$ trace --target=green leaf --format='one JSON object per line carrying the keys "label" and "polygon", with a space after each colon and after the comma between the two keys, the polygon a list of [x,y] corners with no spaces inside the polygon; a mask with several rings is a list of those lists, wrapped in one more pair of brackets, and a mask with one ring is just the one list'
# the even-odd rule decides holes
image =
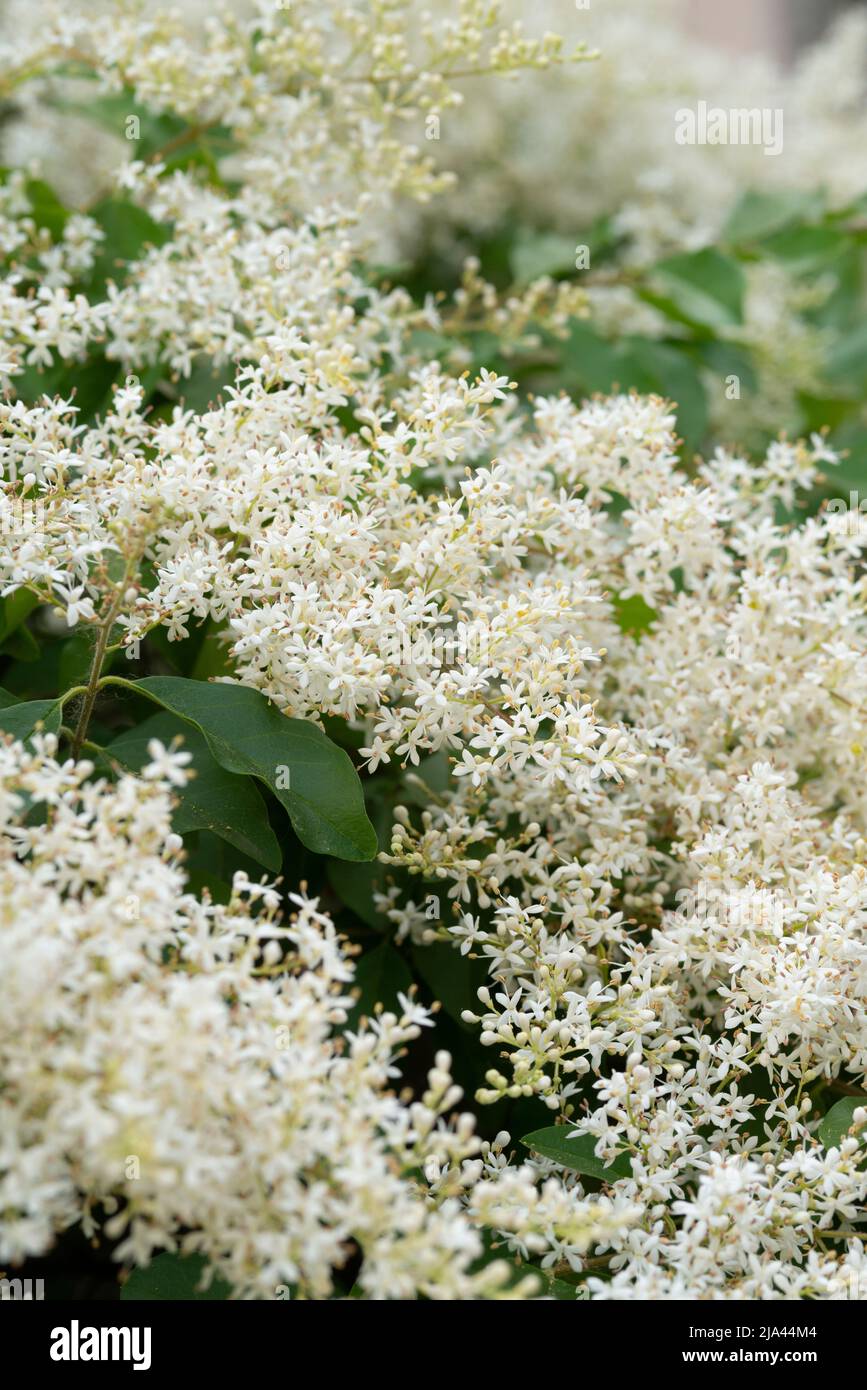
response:
{"label": "green leaf", "polygon": [[[344,860],[329,859],[326,868],[328,882],[343,904],[372,929],[382,933],[389,928],[388,918],[375,907],[373,897],[376,892],[385,893],[394,870],[377,860],[351,863]],[[368,797],[368,814],[376,831],[378,845],[381,850],[389,848],[393,823],[393,800],[382,794],[382,778],[378,784],[375,779],[370,786]],[[341,734],[351,734],[343,720],[329,716],[325,721],[327,731],[332,740],[339,743]]]}
{"label": "green leaf", "polygon": [[61,723],[61,705],[59,699],[47,699],[18,703],[0,708],[0,732],[12,735],[16,740],[23,741],[29,738],[35,730],[37,724],[42,724],[46,732],[58,733]]}
{"label": "green leaf", "polygon": [[842,231],[828,227],[793,227],[770,238],[764,245],[767,253],[785,262],[787,270],[793,273],[808,271],[814,272],[825,264],[831,269],[850,244],[849,239]]}
{"label": "green leaf", "polygon": [[101,354],[73,364],[58,358],[56,354],[53,365],[45,369],[32,365],[14,379],[14,389],[18,397],[28,403],[38,402],[44,395],[70,397],[74,391],[74,403],[79,413],[78,423],[92,423],[99,412],[103,414],[110,397],[112,384],[121,372],[118,362],[110,362]]}
{"label": "green leaf", "polygon": [[622,632],[638,637],[645,632],[650,631],[659,615],[657,611],[649,606],[640,595],[634,595],[626,600],[617,595],[613,595],[612,599],[616,620]]}
{"label": "green leaf", "polygon": [[366,814],[361,783],[349,757],[314,724],[282,715],[260,692],[235,684],[202,682],[178,677],[156,676],[133,683],[135,689],[201,730],[216,761],[229,772],[252,775],[264,782],[283,805],[301,842],[315,852],[353,861],[372,859],[377,851],[376,833]]}
{"label": "green leaf", "polygon": [[846,1136],[853,1122],[854,1109],[867,1105],[867,1098],[845,1097],[836,1103],[824,1116],[818,1128],[818,1136],[825,1149],[837,1148]]}
{"label": "green leaf", "polygon": [[[423,810],[428,809],[432,801],[441,799],[448,791],[451,781],[451,767],[448,753],[441,749],[436,752],[421,759],[418,765],[402,780],[399,797],[402,804],[419,806]],[[384,841],[385,849],[390,844],[393,817],[389,814]]]}
{"label": "green leaf", "polygon": [[854,331],[838,339],[826,362],[826,373],[832,380],[856,383],[860,386],[867,386],[867,323],[862,322]]}
{"label": "green leaf", "polygon": [[[49,101],[56,109],[83,117],[119,138],[127,138],[134,146],[136,159],[147,160],[166,144],[179,138],[187,127],[187,121],[171,113],[153,112],[137,102],[131,89],[127,88],[118,93],[101,93],[83,101],[76,101],[55,97]],[[136,126],[134,122],[138,122],[138,137],[134,134]]]}
{"label": "green leaf", "polygon": [[[65,641],[61,645],[58,667],[58,688],[65,690],[77,685],[86,684],[93,660],[94,650],[94,634],[92,629],[84,628],[76,631]],[[107,671],[112,659],[116,654],[112,653],[102,669]]]}
{"label": "green leaf", "polygon": [[54,241],[60,240],[67,220],[70,214],[47,183],[37,178],[26,181],[25,191],[31,206],[31,214],[37,226],[47,229]]}
{"label": "green leaf", "polygon": [[327,867],[327,876],[330,885],[342,903],[367,925],[380,932],[388,928],[388,920],[374,907],[373,896],[375,891],[384,892],[387,867],[375,860],[361,863],[348,863],[342,860],[329,860]]}
{"label": "green leaf", "polygon": [[217,154],[234,148],[230,132],[224,127],[211,127],[204,131],[192,126],[187,119],[171,111],[155,111],[139,103],[130,87],[116,93],[101,93],[80,102],[56,97],[49,100],[55,108],[73,113],[91,121],[119,138],[127,139],[133,145],[135,159],[146,161],[159,154],[168,171],[195,163],[205,163],[210,169]]}
{"label": "green leaf", "polygon": [[609,391],[617,378],[623,363],[616,350],[587,321],[576,321],[570,325],[569,338],[561,345],[565,369],[565,385],[572,395]]}
{"label": "green leaf", "polygon": [[742,269],[736,261],[713,248],[669,258],[654,267],[652,273],[663,286],[664,302],[684,321],[714,330],[738,325],[742,322],[745,279]]}
{"label": "green leaf", "polygon": [[208,358],[195,358],[191,373],[179,382],[176,389],[178,398],[186,409],[192,410],[199,414],[205,413],[216,402],[218,397],[225,387],[234,383],[236,375],[236,368],[232,363],[221,369],[215,369]]}
{"label": "green leaf", "polygon": [[134,1269],[121,1289],[120,1297],[122,1301],[226,1301],[231,1293],[231,1286],[217,1274],[206,1291],[199,1288],[208,1263],[201,1255],[182,1256],[170,1253],[164,1253],[154,1257],[146,1267]]}
{"label": "green leaf", "polygon": [[38,598],[26,588],[20,588],[0,600],[0,641],[4,641],[8,636],[20,627],[39,602]]}
{"label": "green leaf", "polygon": [[90,293],[101,292],[109,280],[123,282],[125,268],[131,263],[141,259],[149,246],[160,247],[171,237],[170,228],[157,222],[143,209],[132,203],[116,199],[107,199],[95,206],[90,213],[103,230],[105,238],[88,282]]}
{"label": "green leaf", "polygon": [[153,738],[168,746],[178,734],[183,738],[183,749],[192,755],[191,767],[196,774],[185,787],[177,789],[178,803],[172,818],[173,829],[180,835],[207,828],[272,872],[278,871],[282,861],[280,846],[268,820],[266,805],[251,778],[228,772],[214,759],[203,736],[191,725],[171,714],[156,714],[112,741],[104,751],[130,770],[138,773],[151,759],[146,745]]}
{"label": "green leaf", "polygon": [[836,220],[848,220],[854,217],[860,217],[867,213],[867,192],[864,192],[850,203],[841,208],[835,209],[828,214],[829,218]]}
{"label": "green leaf", "polygon": [[565,1138],[570,1131],[569,1125],[548,1127],[533,1132],[523,1137],[520,1142],[527,1148],[576,1172],[608,1182],[631,1176],[631,1162],[626,1154],[619,1155],[611,1165],[606,1166],[596,1156],[594,1150],[596,1139],[591,1135],[581,1135],[572,1139]]}
{"label": "green leaf", "polygon": [[216,629],[206,632],[189,674],[192,678],[203,681],[208,681],[216,677],[231,676],[232,672],[231,662],[228,654],[229,644],[221,640],[220,629]]}
{"label": "green leaf", "polygon": [[852,487],[860,493],[867,491],[867,429],[857,421],[849,421],[833,433],[831,440],[834,448],[848,451],[837,466],[824,465],[822,471],[828,481],[829,495],[845,495]]}
{"label": "green leaf", "polygon": [[[199,897],[206,891],[215,903],[227,904],[232,896],[231,880],[235,871],[246,866],[238,863],[238,852],[233,846],[230,851],[225,841],[208,830],[188,833],[185,839],[185,871],[188,889]],[[228,858],[232,860],[231,864],[225,863]],[[251,874],[255,871],[251,863]]]}
{"label": "green leaf", "polygon": [[151,112],[137,102],[131,89],[126,88],[118,93],[101,93],[80,102],[58,97],[49,98],[49,104],[61,111],[81,116],[120,138],[132,138],[133,125],[128,123],[132,117],[139,122],[139,136],[134,141],[136,158],[147,159],[169,140],[177,138],[187,124],[180,118],[170,113],[164,114]]}
{"label": "green leaf", "polygon": [[576,269],[576,244],[573,239],[550,233],[524,233],[516,241],[510,252],[510,262],[516,282],[522,285],[544,276],[554,276],[574,273]]}
{"label": "green leaf", "polygon": [[738,377],[743,388],[748,391],[755,391],[758,387],[758,378],[750,353],[740,345],[715,339],[707,339],[696,345],[699,359],[709,370],[724,378],[734,375]]}
{"label": "green leaf", "polygon": [[[461,953],[450,942],[438,941],[428,945],[412,946],[412,959],[415,970],[447,1013],[462,1030],[478,1037],[476,1026],[466,1023],[461,1016],[463,1010],[476,1008],[478,1003],[477,990],[488,978],[488,962],[481,958],[475,959]],[[447,908],[449,900],[444,897],[443,903]]]}
{"label": "green leaf", "polygon": [[672,400],[677,406],[678,426],[688,449],[698,449],[707,427],[707,406],[705,390],[696,366],[684,352],[668,344],[638,336],[628,337],[616,346],[603,339],[586,320],[571,325],[569,338],[561,348],[564,366],[564,386],[574,396],[585,393],[610,392],[615,388],[626,391],[633,389],[645,393],[654,392]]}
{"label": "green leaf", "polygon": [[842,336],[854,332],[863,321],[864,257],[862,248],[854,243],[854,238],[848,249],[837,257],[833,265],[833,275],[837,286],[821,305],[804,313],[806,321],[821,328],[830,329],[835,336]]}
{"label": "green leaf", "polygon": [[19,661],[30,662],[37,660],[40,654],[40,647],[33,634],[28,628],[22,626],[0,641],[0,653],[9,655]]}
{"label": "green leaf", "polygon": [[371,1016],[377,1003],[382,1003],[388,1010],[397,1008],[397,993],[406,993],[412,984],[412,975],[402,956],[389,942],[383,942],[360,958],[356,968],[354,984],[361,989],[360,997],[348,1017],[346,1026],[352,1029],[357,1027],[362,1015]]}
{"label": "green leaf", "polygon": [[742,243],[760,240],[796,222],[821,213],[824,200],[821,193],[794,190],[769,193],[751,190],[743,194],[724,227],[723,238],[728,241]]}
{"label": "green leaf", "polygon": [[819,431],[825,427],[836,430],[860,411],[861,402],[853,396],[838,396],[825,393],[819,396],[806,392],[799,391],[796,396],[804,416],[805,429],[809,431]]}

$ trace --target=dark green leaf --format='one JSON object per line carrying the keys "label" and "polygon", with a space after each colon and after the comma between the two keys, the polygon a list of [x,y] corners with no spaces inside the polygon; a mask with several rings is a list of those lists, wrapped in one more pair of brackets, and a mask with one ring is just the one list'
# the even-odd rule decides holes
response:
{"label": "dark green leaf", "polygon": [[388,926],[388,920],[374,907],[373,892],[385,890],[386,866],[376,861],[352,864],[342,860],[329,860],[327,868],[328,882],[343,904],[351,910],[362,921],[375,930],[382,931]]}
{"label": "dark green leaf", "polygon": [[61,708],[58,699],[48,699],[23,702],[0,708],[0,732],[12,735],[16,740],[23,741],[29,738],[35,730],[37,724],[41,724],[46,732],[58,733],[61,722]]}
{"label": "dark green leaf", "polygon": [[[59,688],[65,690],[78,685],[85,684],[93,661],[94,645],[92,630],[85,628],[74,632],[61,646],[59,662]],[[107,671],[109,663],[104,663],[103,669]]]}
{"label": "dark green leaf", "polygon": [[231,675],[231,665],[228,655],[228,644],[223,638],[224,628],[213,625],[205,632],[190,672],[194,679],[205,681],[218,677]]}
{"label": "dark green leaf", "polygon": [[205,164],[211,172],[215,172],[215,158],[233,148],[231,132],[222,125],[203,129],[191,125],[187,119],[170,111],[154,111],[139,103],[130,88],[117,93],[101,93],[82,101],[54,98],[51,104],[62,110],[74,113],[91,121],[113,134],[130,142],[135,152],[135,159],[148,161],[158,155],[168,171],[193,164]]}
{"label": "dark green leaf", "polygon": [[105,239],[92,271],[88,286],[91,293],[102,292],[109,279],[122,284],[125,268],[132,262],[141,259],[149,246],[160,247],[170,238],[170,229],[154,220],[143,209],[132,203],[116,199],[107,199],[93,208],[90,214],[102,228],[105,234]]}
{"label": "dark green leaf", "polygon": [[826,475],[831,492],[827,495],[845,496],[852,487],[862,495],[867,489],[867,427],[856,421],[849,421],[833,433],[831,442],[834,448],[848,451],[837,466],[824,465],[822,471]]}
{"label": "dark green leaf", "polygon": [[737,376],[743,389],[749,391],[756,391],[758,384],[757,374],[750,354],[740,345],[713,339],[701,341],[696,347],[699,360],[720,377]]}
{"label": "dark green leaf", "polygon": [[209,360],[202,358],[196,358],[190,375],[179,381],[176,388],[177,396],[186,409],[191,409],[198,414],[203,413],[217,402],[217,399],[224,387],[234,382],[237,370],[231,364],[221,369],[215,369]]}
{"label": "dark green leaf", "polygon": [[837,1148],[846,1136],[853,1122],[854,1109],[867,1105],[867,1098],[845,1097],[837,1102],[826,1114],[819,1125],[818,1136],[825,1149]]}
{"label": "dark green leaf", "polygon": [[839,336],[856,331],[863,321],[864,255],[861,247],[852,243],[846,251],[838,256],[833,265],[833,275],[836,285],[832,293],[817,307],[804,313],[804,317],[810,323],[822,328],[829,329]]}
{"label": "dark green leaf", "polygon": [[122,1287],[120,1296],[122,1301],[226,1301],[231,1293],[231,1287],[219,1276],[215,1276],[206,1291],[199,1288],[207,1263],[201,1255],[182,1256],[170,1253],[164,1253],[154,1257],[146,1267],[134,1269]]}
{"label": "dark green leaf", "polygon": [[397,1010],[397,993],[406,993],[412,984],[412,975],[402,956],[389,942],[383,942],[361,957],[356,967],[355,984],[361,991],[360,997],[348,1017],[347,1026],[352,1029],[357,1027],[362,1015],[371,1016],[377,1003],[382,1003],[387,1010]]}
{"label": "dark green leaf", "polygon": [[[478,1004],[477,989],[485,983],[488,975],[487,962],[483,959],[472,959],[467,955],[462,955],[450,942],[438,942],[428,945],[420,945],[412,947],[412,957],[414,968],[446,1012],[463,1030],[478,1035],[474,1025],[465,1023],[461,1016],[463,1010],[476,1008]],[[443,897],[443,905],[447,910],[451,901]],[[430,926],[437,926],[438,922],[432,921]]]}
{"label": "dark green leaf", "polygon": [[570,1127],[566,1125],[543,1128],[525,1136],[520,1141],[525,1147],[574,1171],[608,1182],[631,1175],[631,1162],[626,1154],[619,1155],[611,1165],[606,1166],[597,1158],[594,1151],[596,1140],[592,1135],[581,1135],[572,1139],[565,1138],[570,1132]]}
{"label": "dark green leaf", "polygon": [[21,626],[39,602],[36,596],[25,588],[20,588],[0,600],[0,641],[4,640]]}
{"label": "dark green leaf", "polygon": [[284,717],[260,692],[235,684],[203,682],[168,676],[146,678],[136,683],[137,690],[201,730],[216,761],[229,772],[253,775],[264,782],[284,806],[301,843],[320,853],[355,861],[372,859],[377,851],[376,834],[366,814],[360,780],[347,754],[311,722]]}
{"label": "dark green leaf", "polygon": [[72,397],[78,412],[78,423],[92,423],[98,414],[103,414],[110,397],[112,385],[120,373],[119,363],[108,361],[103,355],[99,354],[87,360],[71,364],[57,357],[50,368],[27,367],[22,374],[14,378],[14,387],[17,397],[29,403],[38,402],[44,395]]}
{"label": "dark green leaf", "polygon": [[797,392],[798,401],[804,415],[804,426],[807,431],[818,431],[825,427],[836,429],[859,411],[861,402],[853,396],[837,396],[826,393],[819,396],[804,392]]}
{"label": "dark green leaf", "polygon": [[183,788],[177,788],[178,804],[172,818],[173,828],[180,834],[203,829],[210,830],[271,871],[279,870],[282,858],[279,843],[269,823],[265,804],[252,779],[227,772],[213,757],[203,736],[191,725],[169,713],[155,715],[122,734],[108,745],[105,753],[136,773],[151,760],[146,746],[151,739],[157,739],[167,747],[178,734],[183,738],[183,750],[193,755],[191,766],[196,774]]}
{"label": "dark green leaf", "polygon": [[[420,763],[405,780],[400,792],[400,802],[405,805],[416,805],[425,810],[429,808],[432,801],[440,799],[448,790],[451,780],[451,772],[449,756],[444,749],[421,759]],[[388,847],[393,820],[389,817],[384,847]]]}
{"label": "dark green leaf", "polygon": [[156,113],[140,105],[129,88],[117,93],[101,93],[80,101],[58,98],[51,99],[50,104],[60,110],[84,117],[119,138],[127,138],[134,147],[136,158],[146,160],[171,140],[178,139],[187,128],[187,122],[172,113]]}
{"label": "dark green leaf", "polygon": [[[239,863],[238,851],[210,831],[189,832],[185,838],[185,868],[188,890],[199,896],[206,892],[214,902],[224,904],[230,901],[232,894],[231,878],[237,870],[246,866]],[[255,868],[251,861],[250,876],[255,877]]]}
{"label": "dark green leaf", "polygon": [[0,653],[12,656],[18,661],[31,662],[37,660],[40,654],[39,645],[31,631],[26,626],[22,626],[0,641]]}

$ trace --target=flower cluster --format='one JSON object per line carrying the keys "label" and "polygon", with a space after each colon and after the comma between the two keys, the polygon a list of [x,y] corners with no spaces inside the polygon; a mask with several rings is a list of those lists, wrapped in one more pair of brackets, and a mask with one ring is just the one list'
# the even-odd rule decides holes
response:
{"label": "flower cluster", "polygon": [[0,1048],[3,1081],[0,1204],[4,1212],[0,1260],[43,1252],[57,1232],[75,1221],[116,1241],[116,1258],[139,1264],[164,1247],[204,1253],[240,1295],[329,1297],[340,1268],[360,1250],[359,1292],[366,1297],[521,1297],[541,1287],[531,1275],[515,1285],[506,1259],[483,1261],[482,1231],[519,1232],[525,1249],[547,1249],[552,1234],[576,1261],[595,1238],[629,1224],[630,1203],[588,1199],[555,1178],[539,1186],[536,1166],[504,1167],[499,1150],[476,1140],[470,1115],[444,1121],[462,1095],[449,1076],[449,1054],[439,1053],[421,1099],[405,1104],[391,1090],[402,1046],[432,1022],[425,1008],[402,996],[400,1015],[384,1012],[337,1037],[352,1004],[353,968],[327,916],[304,893],[287,895],[291,916],[281,922],[276,888],[237,875],[228,905],[198,899],[186,887],[180,838],[171,832],[172,785],[184,781],[183,757],[154,744],[143,776],[93,781],[93,764],[57,761],[54,737],[44,734],[29,752],[19,744],[0,745],[4,853],[0,865],[5,918],[0,943],[7,993]]}
{"label": "flower cluster", "polygon": [[[236,874],[228,904],[192,892],[171,823],[173,790],[185,786],[186,755],[155,744],[141,776],[62,754],[52,734],[0,745],[2,950],[8,1004],[1,1029],[0,1260],[38,1254],[70,1223],[103,1226],[125,1264],[176,1246],[205,1255],[241,1296],[333,1296],[347,1267],[364,1297],[528,1297],[545,1285],[514,1271],[525,1261],[584,1280],[595,1298],[845,1298],[862,1277],[865,1108],[855,1105],[834,1138],[821,1125],[839,1094],[867,1095],[867,815],[863,691],[867,682],[866,534],[834,514],[783,520],[840,460],[823,435],[775,442],[757,462],[722,448],[695,466],[680,461],[672,404],[656,396],[519,398],[509,377],[480,365],[466,343],[481,322],[509,347],[533,341],[539,322],[562,334],[584,298],[543,278],[503,303],[471,261],[453,304],[389,288],[361,257],[374,201],[435,192],[440,176],[399,132],[454,106],[463,74],[557,65],[560,43],[498,28],[498,7],[466,0],[454,17],[406,25],[401,4],[336,7],[297,1],[288,15],[274,5],[186,29],[168,17],[103,11],[25,30],[0,65],[9,92],[59,70],[58,101],[82,75],[184,127],[118,176],[150,235],[122,267],[80,290],[105,253],[98,221],[85,213],[48,228],[38,182],[12,177],[0,197],[4,284],[0,593],[26,591],[70,628],[96,631],[90,684],[58,695],[85,700],[72,752],[81,753],[106,651],[180,642],[206,623],[222,644],[222,679],[252,687],[293,719],[343,720],[368,786],[393,813],[376,910],[397,942],[485,961],[490,976],[463,1014],[492,1058],[476,1078],[479,1104],[526,1100],[591,1149],[601,1194],[552,1158],[513,1163],[507,1134],[479,1141],[440,1051],[421,1099],[394,1095],[398,1055],[434,1018],[412,995],[352,1026],[353,956],[317,897]],[[96,353],[120,376],[100,410],[78,405],[76,367]],[[64,390],[33,392],[32,371],[67,366]],[[204,363],[213,394],[195,407],[185,394]],[[172,158],[187,143],[210,172]],[[215,177],[209,137],[227,141]],[[486,1231],[506,1260],[490,1262]]]}
{"label": "flower cluster", "polygon": [[[453,0],[436,17],[407,5],[406,0],[368,0],[348,5],[318,4],[311,0],[257,0],[214,18],[195,2],[159,11],[145,4],[92,0],[72,17],[53,3],[36,14],[24,4],[7,7],[0,51],[3,94],[22,103],[6,144],[16,165],[36,157],[73,199],[81,198],[82,186],[68,183],[72,164],[85,173],[93,196],[122,159],[133,157],[142,130],[126,126],[123,111],[106,122],[110,134],[96,151],[79,116],[96,83],[99,93],[129,92],[130,115],[139,103],[186,118],[195,135],[232,132],[231,172],[244,183],[249,208],[308,213],[337,199],[342,206],[381,202],[398,194],[426,200],[453,182],[433,161],[426,138],[443,116],[463,104],[462,80],[472,76],[549,69],[585,55],[580,42],[569,52],[554,32],[527,38],[520,21],[503,22],[502,5],[485,0]],[[171,135],[157,153],[168,160],[177,150]],[[86,156],[80,145],[85,129],[89,140]]]}
{"label": "flower cluster", "polygon": [[[14,409],[13,447],[47,461],[27,475],[44,504],[45,530],[9,548],[9,587],[28,582],[77,618],[105,613],[106,551],[126,558],[128,576],[112,602],[132,639],[163,623],[174,637],[206,615],[223,623],[233,672],[294,716],[342,715],[367,732],[370,767],[454,750],[451,786],[420,817],[398,810],[390,861],[447,886],[457,917],[434,928],[395,887],[384,906],[401,932],[441,936],[488,960],[494,984],[482,991],[481,1040],[504,1051],[509,1071],[490,1070],[478,1098],[534,1094],[567,1118],[590,1082],[600,1104],[577,1122],[608,1154],[630,1153],[634,1175],[615,1186],[644,1219],[613,1246],[612,1271],[632,1252],[629,1278],[654,1291],[663,1266],[685,1275],[686,1193],[716,1159],[746,1158],[747,1190],[758,1154],[772,1164],[781,1213],[729,1254],[694,1272],[695,1287],[774,1294],[795,1278],[816,1231],[851,1217],[866,1182],[852,1147],[827,1160],[817,1154],[810,1125],[810,1091],[867,1069],[867,954],[859,695],[867,673],[861,539],[820,518],[795,531],[774,524],[774,510],[835,460],[818,436],[810,447],[776,444],[758,469],[721,452],[691,480],[676,467],[672,417],[664,401],[625,397],[578,407],[566,400],[537,400],[531,424],[515,417],[503,378],[451,379],[435,366],[412,371],[385,411],[374,386],[354,409],[366,422],[352,438],[328,421],[336,406],[319,392],[320,431],[298,429],[305,398],[279,375],[275,349],[218,408],[149,427],[128,388],[103,426],[77,434],[61,408]],[[828,1289],[840,1270],[827,1260],[809,1288]],[[787,1203],[801,1213],[779,1259]],[[831,1163],[830,1194],[808,1174]],[[756,1070],[771,1080],[771,1097],[754,1094]],[[757,1275],[749,1261],[753,1239],[766,1257]],[[711,906],[682,905],[684,887]],[[655,1230],[668,1201],[670,1233]]]}

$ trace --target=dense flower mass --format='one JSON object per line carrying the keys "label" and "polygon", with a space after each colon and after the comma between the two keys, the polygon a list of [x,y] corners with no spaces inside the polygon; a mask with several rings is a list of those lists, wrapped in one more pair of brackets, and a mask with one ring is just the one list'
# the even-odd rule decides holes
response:
{"label": "dense flower mass", "polygon": [[[8,175],[0,191],[3,286],[0,593],[67,655],[0,698],[0,941],[6,1005],[0,1027],[0,1262],[42,1255],[70,1225],[103,1232],[123,1266],[145,1266],[160,1250],[202,1255],[238,1297],[523,1298],[581,1290],[596,1298],[867,1298],[862,1221],[867,1191],[867,745],[863,741],[867,671],[867,533],[857,506],[804,510],[841,458],[823,430],[798,443],[779,437],[754,461],[719,439],[701,462],[681,451],[674,405],[657,393],[621,391],[579,402],[559,391],[529,391],[478,359],[480,330],[509,350],[556,345],[593,298],[544,274],[502,296],[471,261],[452,298],[392,287],[373,252],[377,216],[398,225],[405,195],[425,200],[448,181],[405,132],[457,106],[459,77],[559,67],[570,46],[501,25],[498,6],[469,0],[436,20],[389,0],[350,7],[294,2],[195,23],[106,6],[24,32],[2,56],[2,85],[72,103],[95,81],[106,113],[153,110],[164,125],[151,153],[107,169],[111,198],[59,217],[32,169]],[[172,821],[211,774],[266,783],[274,820],[299,792],[282,768],[254,763],[241,727],[236,755],[197,712],[175,742],[151,738],[134,768],[111,742],[135,698],[169,699],[116,674],[126,656],[134,673],[244,686],[287,734],[305,720],[349,749],[381,832],[364,908],[335,875],[332,846],[312,888],[286,851],[283,872],[255,880],[244,866],[200,883],[189,833],[218,820]],[[462,990],[467,959],[488,970],[451,1019],[474,1057],[472,1116],[437,1038],[437,1012],[404,983],[360,1008],[370,934],[404,966],[450,946],[443,999]],[[524,1106],[560,1143],[478,1135],[491,1107]],[[427,1029],[436,1041],[426,1084],[394,1090]],[[170,665],[204,629],[217,652],[211,667]],[[112,227],[139,234],[115,259]]]}
{"label": "dense flower mass", "polygon": [[[384,1012],[337,1043],[332,1027],[346,1021],[353,967],[316,900],[289,894],[290,918],[280,922],[278,891],[237,874],[230,903],[218,906],[185,891],[180,839],[170,828],[171,792],[179,759],[156,744],[142,779],[89,780],[93,764],[56,761],[55,739],[48,734],[28,753],[15,743],[2,749],[4,927],[1,954],[8,996],[1,1048],[5,1120],[0,1175],[0,1201],[6,1214],[0,1258],[13,1260],[46,1249],[54,1232],[77,1220],[90,1227],[94,1205],[104,1203],[118,1258],[141,1263],[184,1228],[183,1249],[205,1253],[239,1292],[274,1298],[283,1283],[305,1296],[327,1297],[354,1241],[365,1253],[358,1284],[364,1296],[466,1298],[535,1291],[533,1278],[510,1290],[504,1260],[470,1272],[482,1252],[479,1228],[518,1226],[532,1248],[536,1231],[556,1231],[569,1249],[581,1252],[599,1234],[627,1224],[633,1209],[626,1200],[585,1200],[554,1178],[537,1190],[531,1165],[503,1170],[492,1147],[475,1139],[470,1115],[446,1125],[441,1118],[461,1097],[450,1078],[448,1053],[439,1053],[422,1099],[404,1106],[388,1088],[401,1046],[432,1021],[424,1008],[402,997],[402,1016]],[[424,1187],[411,1177],[419,1168],[427,1175]]]}

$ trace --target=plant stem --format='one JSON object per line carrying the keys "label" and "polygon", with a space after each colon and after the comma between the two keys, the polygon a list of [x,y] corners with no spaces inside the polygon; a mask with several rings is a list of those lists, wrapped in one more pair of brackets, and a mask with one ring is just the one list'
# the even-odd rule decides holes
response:
{"label": "plant stem", "polygon": [[99,631],[84,697],[73,741],[72,752],[73,759],[77,760],[84,742],[98,692],[99,682],[107,644],[118,606],[115,601],[106,620]]}
{"label": "plant stem", "polygon": [[[102,746],[85,739],[82,743],[82,749],[86,751],[102,755],[105,751]],[[62,724],[59,733],[71,742],[75,736],[72,729]]]}
{"label": "plant stem", "polygon": [[113,676],[104,676],[98,683],[98,690],[110,685],[129,690],[140,695],[147,695],[147,692],[139,688],[135,683],[124,678]]}

